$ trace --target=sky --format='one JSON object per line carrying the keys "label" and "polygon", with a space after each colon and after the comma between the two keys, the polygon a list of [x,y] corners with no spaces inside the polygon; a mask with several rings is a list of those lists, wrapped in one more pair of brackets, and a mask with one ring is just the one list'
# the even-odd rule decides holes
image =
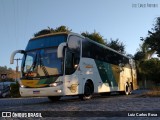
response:
{"label": "sky", "polygon": [[[49,27],[54,28],[64,25],[72,29],[72,32],[81,33],[87,31],[91,33],[95,31],[100,33],[103,37],[103,38],[108,40],[113,39],[118,39],[124,43],[126,52],[130,54],[134,55],[139,47],[139,44],[141,44],[140,37],[147,37],[148,30],[152,29],[155,22],[156,18],[160,16],[160,0],[98,0],[0,0],[0,66],[6,66],[15,69],[16,63],[13,65],[10,64],[10,57],[11,53],[15,50],[23,49],[24,50],[26,46],[29,39],[33,37],[34,33],[36,33],[41,30]],[[16,58],[21,58],[21,55],[16,55],[15,59]],[[154,6],[148,6],[152,4]]]}

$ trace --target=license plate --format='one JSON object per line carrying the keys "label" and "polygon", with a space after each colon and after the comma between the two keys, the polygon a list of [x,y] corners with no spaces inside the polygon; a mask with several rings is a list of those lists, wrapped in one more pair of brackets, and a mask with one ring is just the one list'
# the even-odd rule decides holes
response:
{"label": "license plate", "polygon": [[38,90],[34,91],[33,90],[33,94],[40,94],[40,91]]}

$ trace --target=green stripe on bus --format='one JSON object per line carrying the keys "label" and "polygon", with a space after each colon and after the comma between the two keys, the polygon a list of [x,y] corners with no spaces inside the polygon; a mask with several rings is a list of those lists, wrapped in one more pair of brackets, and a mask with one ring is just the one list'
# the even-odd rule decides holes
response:
{"label": "green stripe on bus", "polygon": [[48,77],[50,78],[40,79],[38,83],[39,85],[42,84],[49,84],[54,83],[57,79],[59,77]]}
{"label": "green stripe on bus", "polygon": [[99,72],[101,79],[103,82],[104,83],[108,83],[110,87],[111,85],[112,87],[115,86],[113,87],[117,86],[118,86],[118,85],[115,78],[116,78],[114,75],[113,71],[112,66],[111,64],[107,63],[97,60],[95,60],[95,62],[97,66],[97,68]]}

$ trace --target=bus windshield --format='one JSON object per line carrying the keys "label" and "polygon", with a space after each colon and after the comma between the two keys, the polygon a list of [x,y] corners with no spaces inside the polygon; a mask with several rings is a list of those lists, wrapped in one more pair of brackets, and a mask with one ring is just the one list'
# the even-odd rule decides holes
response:
{"label": "bus windshield", "polygon": [[67,34],[59,34],[55,35],[49,35],[35,38],[30,40],[25,50],[25,53],[23,57],[22,64],[22,77],[27,78],[36,77],[46,77],[55,75],[59,75],[63,74],[62,69],[62,62],[63,60],[57,57],[57,51],[59,44],[63,43],[61,42],[66,42],[67,38]]}
{"label": "bus windshield", "polygon": [[22,77],[40,77],[45,76],[58,75],[62,74],[62,60],[58,58],[57,57],[57,48],[45,48],[43,49],[35,50],[27,52],[26,53],[23,58],[22,65],[23,63],[22,68]]}

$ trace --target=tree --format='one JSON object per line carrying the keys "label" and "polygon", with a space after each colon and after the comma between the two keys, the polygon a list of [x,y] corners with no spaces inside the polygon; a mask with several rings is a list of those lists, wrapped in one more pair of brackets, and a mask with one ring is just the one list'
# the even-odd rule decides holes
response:
{"label": "tree", "polygon": [[146,72],[146,66],[144,65],[148,65],[145,63],[148,62],[151,58],[151,57],[153,54],[155,52],[150,49],[149,48],[148,43],[147,45],[144,41],[141,46],[140,44],[140,50],[138,51],[137,52],[134,56],[134,58],[136,61],[137,76],[137,79],[140,81],[146,81],[148,77],[146,76],[148,76],[148,72]]}
{"label": "tree", "polygon": [[160,78],[159,80],[160,76],[160,70],[159,72],[160,68],[160,60],[159,60],[156,58],[152,58],[152,59],[145,61],[140,64],[141,68],[145,69],[142,71],[143,76],[144,75],[147,81],[148,80],[152,80],[156,83],[160,83]]}
{"label": "tree", "polygon": [[61,27],[57,27],[54,31],[55,32],[71,32],[73,30],[71,29],[70,29],[66,26],[59,26]]}
{"label": "tree", "polygon": [[157,73],[158,68],[157,70],[158,65],[154,64],[159,62],[158,59],[151,59],[152,56],[155,52],[160,55],[160,17],[158,17],[156,21],[156,23],[152,29],[152,31],[148,31],[148,36],[146,38],[142,38],[141,36],[141,41],[143,41],[143,42],[140,46],[140,50],[138,51],[137,52],[134,56],[134,57],[136,61],[137,71],[137,75],[139,80],[144,80],[146,81],[148,79],[152,80],[156,80],[157,82],[157,78],[160,74],[158,71]]}
{"label": "tree", "polygon": [[155,52],[155,50],[151,49],[149,45],[147,43],[143,42],[141,46],[140,44],[140,50],[138,51],[137,52],[134,56],[135,60],[143,61],[148,60],[150,59]]}
{"label": "tree", "polygon": [[143,61],[145,57],[145,53],[141,51],[137,51],[139,52],[135,53],[134,58],[135,60],[139,61]]}
{"label": "tree", "polygon": [[105,40],[104,42],[103,37],[104,36],[100,35],[101,34],[95,31],[93,33],[85,32],[81,33],[82,36],[83,34],[83,36],[88,38],[92,40],[102,44],[105,45]]}
{"label": "tree", "polygon": [[65,26],[62,26],[58,27],[55,29],[48,27],[48,29],[44,29],[34,34],[34,38],[35,37],[42,35],[49,34],[50,33],[63,32],[71,32],[72,30]]}
{"label": "tree", "polygon": [[125,44],[124,46],[123,42],[120,42],[119,39],[113,40],[112,38],[111,41],[105,45],[123,54],[125,54]]}
{"label": "tree", "polygon": [[160,17],[157,17],[156,22],[154,26],[154,28],[152,28],[152,31],[148,31],[148,38],[147,36],[144,40],[145,44],[148,44],[150,49],[152,49],[154,52],[155,50],[160,57]]}

